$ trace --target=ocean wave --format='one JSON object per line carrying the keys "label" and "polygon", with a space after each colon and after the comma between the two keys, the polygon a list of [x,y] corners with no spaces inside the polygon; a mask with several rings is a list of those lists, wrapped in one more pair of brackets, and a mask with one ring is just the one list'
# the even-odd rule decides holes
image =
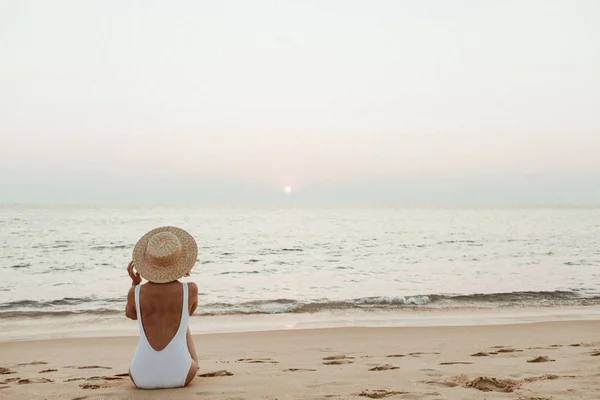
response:
{"label": "ocean wave", "polygon": [[368,297],[345,300],[329,300],[301,301],[290,299],[265,300],[246,302],[236,304],[220,303],[207,304],[199,307],[204,315],[251,314],[311,313],[334,310],[388,310],[413,308],[477,308],[539,306],[590,305],[600,304],[600,294],[584,295],[575,291],[541,291],[539,292],[521,292],[457,295],[444,295],[440,294],[407,296],[386,296]]}
{"label": "ocean wave", "polygon": [[577,262],[575,261],[569,261],[564,263],[564,265],[573,266],[594,266],[598,264],[592,261],[582,260],[581,260]]}
{"label": "ocean wave", "polygon": [[[600,305],[600,293],[584,293],[576,291],[521,291],[523,292],[463,294],[440,294],[405,296],[379,296],[342,300],[320,299],[304,301],[286,298],[267,300],[258,300],[235,303],[224,302],[199,304],[197,315],[204,316],[228,315],[276,314],[299,313],[313,313],[346,310],[379,311],[389,311],[405,309],[432,309],[517,307],[575,306]],[[101,315],[122,314],[126,298],[116,298],[98,299],[93,297],[75,298],[67,297],[49,301],[24,300],[0,304],[0,318],[30,318],[55,316],[60,317],[86,313]]]}
{"label": "ocean wave", "polygon": [[558,305],[565,302],[574,302],[588,300],[600,300],[599,296],[586,296],[577,291],[523,291],[495,293],[480,293],[464,295],[459,294],[449,295],[431,295],[432,301],[443,303],[467,303],[499,305],[506,305],[537,304],[550,303]]}
{"label": "ocean wave", "polygon": [[18,264],[10,266],[10,268],[18,269],[21,268],[26,268],[31,266],[31,264],[29,263],[21,263],[23,264]]}
{"label": "ocean wave", "polygon": [[288,247],[290,248],[273,249],[269,248],[260,250],[257,254],[262,255],[273,255],[292,252],[302,252],[305,250],[304,249],[296,247]]}
{"label": "ocean wave", "polygon": [[46,301],[24,300],[2,303],[0,303],[0,310],[29,309],[37,310],[56,307],[71,306],[78,306],[87,304],[118,303],[124,303],[125,299],[123,298],[112,298],[98,299],[95,297],[66,297],[64,298]]}
{"label": "ocean wave", "polygon": [[100,245],[101,246],[93,246],[89,248],[92,250],[119,250],[124,249],[133,248],[133,245],[108,245],[104,246]]}
{"label": "ocean wave", "polygon": [[410,297],[398,296],[389,296],[371,297],[354,300],[351,302],[358,305],[362,304],[369,305],[425,305],[430,303],[430,297],[426,295],[421,295],[417,296]]}
{"label": "ocean wave", "polygon": [[53,266],[44,270],[42,270],[38,272],[35,273],[37,274],[50,274],[59,271],[80,272],[86,270],[85,264],[81,263],[77,263],[72,265],[67,265]]}
{"label": "ocean wave", "polygon": [[473,240],[445,240],[447,241],[442,241],[438,242],[438,245],[447,244],[454,244],[461,243],[472,244],[476,244],[477,242]]}
{"label": "ocean wave", "polygon": [[226,275],[247,274],[259,274],[265,271],[260,271],[254,270],[252,271],[229,271],[220,273],[219,275]]}
{"label": "ocean wave", "polygon": [[100,309],[86,310],[71,310],[53,311],[49,310],[45,311],[25,310],[21,311],[0,311],[0,319],[7,318],[39,318],[48,317],[52,318],[57,317],[66,317],[89,314],[90,315],[114,315],[123,314],[124,310],[108,309]]}

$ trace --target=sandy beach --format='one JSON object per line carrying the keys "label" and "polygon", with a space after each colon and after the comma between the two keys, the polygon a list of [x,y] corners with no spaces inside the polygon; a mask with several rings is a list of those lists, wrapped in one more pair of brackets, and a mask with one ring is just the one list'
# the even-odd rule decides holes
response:
{"label": "sandy beach", "polygon": [[195,335],[200,362],[199,377],[187,388],[170,390],[144,391],[135,389],[127,377],[128,365],[137,343],[137,337],[93,338],[8,342],[0,343],[0,399],[190,399],[350,399],[354,398],[441,399],[510,399],[531,400],[564,399],[600,399],[600,321],[578,321],[574,322],[547,322],[527,324],[449,327],[347,328]]}

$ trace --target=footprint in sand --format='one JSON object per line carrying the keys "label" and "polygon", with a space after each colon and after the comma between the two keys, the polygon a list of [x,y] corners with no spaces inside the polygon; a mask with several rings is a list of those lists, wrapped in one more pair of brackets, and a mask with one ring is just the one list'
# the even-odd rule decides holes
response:
{"label": "footprint in sand", "polygon": [[129,373],[123,373],[119,374],[116,374],[113,376],[118,377],[129,377]]}
{"label": "footprint in sand", "polygon": [[527,361],[529,363],[541,363],[550,362],[554,362],[555,360],[548,358],[550,357],[544,356],[539,356],[535,358]]}
{"label": "footprint in sand", "polygon": [[39,371],[39,373],[45,373],[56,372],[59,370],[55,369],[47,369],[45,370]]}
{"label": "footprint in sand", "polygon": [[64,382],[71,382],[75,381],[86,380],[86,378],[84,377],[77,377],[75,378],[70,378],[65,380]]}
{"label": "footprint in sand", "polygon": [[226,370],[220,370],[218,371],[201,374],[197,375],[200,377],[218,377],[229,376],[233,376],[234,374]]}
{"label": "footprint in sand", "polygon": [[39,365],[47,365],[48,363],[49,362],[39,361],[32,361],[34,362],[26,363],[17,364],[18,366],[22,366]]}
{"label": "footprint in sand", "polygon": [[24,379],[21,379],[17,381],[17,384],[25,384],[44,383],[50,383],[54,382],[54,380],[46,378],[28,378]]}
{"label": "footprint in sand", "polygon": [[500,349],[496,352],[499,353],[508,353],[523,352],[523,350],[510,348],[503,348],[505,349]]}
{"label": "footprint in sand", "polygon": [[337,360],[344,359],[354,359],[354,357],[352,357],[344,355],[338,355],[334,356],[329,356],[322,358],[325,361]]}
{"label": "footprint in sand", "polygon": [[391,391],[380,389],[376,389],[378,390],[364,390],[360,393],[357,396],[364,397],[375,399],[385,398],[386,397],[398,395],[408,394],[408,392],[396,391]]}
{"label": "footprint in sand", "polygon": [[93,381],[100,380],[111,381],[124,380],[120,377],[108,376],[93,376],[85,379],[88,381]]}
{"label": "footprint in sand", "polygon": [[119,381],[124,380],[120,377],[109,376],[105,376],[101,378],[106,381]]}
{"label": "footprint in sand", "polygon": [[17,377],[13,378],[5,379],[4,381],[0,382],[0,384],[6,384],[18,381],[22,379],[20,377]]}
{"label": "footprint in sand", "polygon": [[369,371],[383,371],[400,369],[400,367],[393,366],[389,364],[383,364],[385,365],[380,365],[373,368],[369,369]]}
{"label": "footprint in sand", "polygon": [[2,375],[15,374],[16,372],[4,367],[0,367],[0,375]]}
{"label": "footprint in sand", "polygon": [[124,381],[120,378],[108,377],[94,377],[86,379],[89,381],[98,380],[93,378],[99,378],[105,382],[93,383],[83,383],[79,385],[82,389],[89,389],[110,388],[117,387],[122,385]]}
{"label": "footprint in sand", "polygon": [[521,383],[517,381],[506,379],[501,380],[494,378],[483,377],[479,377],[465,384],[466,387],[475,389],[486,392],[490,392],[491,391],[509,393],[513,392],[520,387]]}
{"label": "footprint in sand", "polygon": [[102,386],[98,384],[80,384],[79,386],[83,389],[98,389]]}
{"label": "footprint in sand", "polygon": [[315,372],[318,370],[314,369],[309,369],[295,368],[291,368],[283,371],[284,372],[297,372],[301,371],[310,372]]}
{"label": "footprint in sand", "polygon": [[254,359],[250,358],[245,358],[247,359],[240,359],[236,360],[236,362],[251,363],[263,363],[278,364],[278,362],[273,360],[269,358]]}
{"label": "footprint in sand", "polygon": [[477,353],[471,354],[471,357],[485,357],[490,356],[490,353],[486,352],[479,352]]}
{"label": "footprint in sand", "polygon": [[101,366],[95,365],[91,365],[87,366],[67,366],[63,368],[76,369],[112,369],[112,367]]}
{"label": "footprint in sand", "polygon": [[[64,382],[71,382],[84,380],[89,381],[95,381],[99,380],[110,381],[122,381],[123,379],[122,377],[118,376],[94,376],[90,377],[79,377],[66,379]],[[127,375],[124,376],[128,376],[128,373]]]}
{"label": "footprint in sand", "polygon": [[554,380],[559,379],[559,376],[552,374],[548,374],[537,377],[532,377],[524,379],[524,381],[531,383],[532,382],[542,381],[549,380]]}
{"label": "footprint in sand", "polygon": [[327,365],[337,365],[352,364],[353,362],[354,357],[351,357],[343,355],[338,355],[336,356],[332,356],[324,357],[323,360],[326,361],[322,364]]}
{"label": "footprint in sand", "polygon": [[388,355],[385,357],[392,358],[397,358],[406,357],[406,355],[402,354],[391,354],[393,355]]}
{"label": "footprint in sand", "polygon": [[439,364],[442,365],[470,365],[474,363],[470,362],[443,362]]}
{"label": "footprint in sand", "polygon": [[342,360],[336,360],[325,362],[322,364],[330,366],[333,365],[339,365],[352,364],[353,362],[353,361],[345,359],[340,359]]}
{"label": "footprint in sand", "polygon": [[542,397],[535,397],[525,396],[521,396],[517,399],[522,400],[553,400],[552,398]]}

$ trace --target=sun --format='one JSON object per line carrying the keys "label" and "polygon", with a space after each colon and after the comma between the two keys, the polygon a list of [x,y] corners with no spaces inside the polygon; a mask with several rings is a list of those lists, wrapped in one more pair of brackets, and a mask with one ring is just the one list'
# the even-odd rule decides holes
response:
{"label": "sun", "polygon": [[284,188],[284,192],[287,194],[291,194],[292,190],[291,186],[287,186]]}

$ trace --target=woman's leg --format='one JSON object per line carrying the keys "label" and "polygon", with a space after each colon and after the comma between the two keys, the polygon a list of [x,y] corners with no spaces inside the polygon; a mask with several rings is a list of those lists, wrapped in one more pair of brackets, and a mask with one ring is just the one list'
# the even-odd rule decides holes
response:
{"label": "woman's leg", "polygon": [[129,371],[129,376],[134,385],[137,387],[137,386],[131,374],[131,372],[129,369],[128,373]]}
{"label": "woman's leg", "polygon": [[186,336],[186,338],[188,349],[193,360],[198,364],[198,359],[194,341],[193,340],[190,329],[188,328]]}
{"label": "woman's leg", "polygon": [[183,386],[187,386],[192,382],[195,377],[198,370],[198,365],[197,361],[193,360],[192,361],[192,365],[191,363],[190,369],[186,378],[185,385]]}
{"label": "woman's leg", "polygon": [[193,338],[188,327],[186,338],[188,349],[192,359],[192,363],[189,370],[188,374],[186,378],[185,385],[186,386],[194,379],[198,370],[198,359]]}

